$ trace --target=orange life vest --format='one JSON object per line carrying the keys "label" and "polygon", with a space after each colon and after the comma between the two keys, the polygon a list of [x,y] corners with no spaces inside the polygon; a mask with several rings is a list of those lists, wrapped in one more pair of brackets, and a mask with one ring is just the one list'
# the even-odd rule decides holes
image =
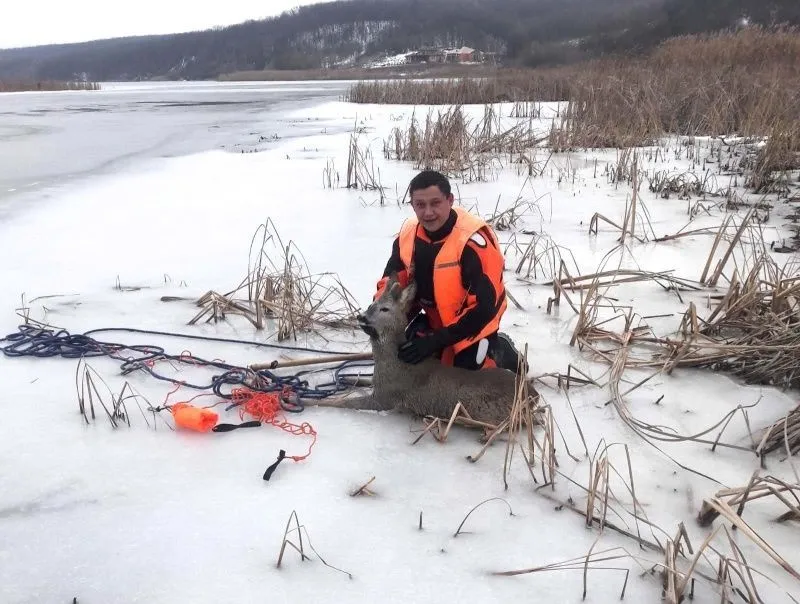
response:
{"label": "orange life vest", "polygon": [[[479,333],[473,337],[458,342],[442,351],[442,363],[452,366],[455,355],[481,339],[499,330],[500,319],[508,306],[503,279],[504,261],[496,236],[485,221],[472,215],[461,208],[454,208],[458,216],[452,231],[446,238],[435,259],[433,273],[434,309],[426,309],[431,325],[435,329],[451,326],[459,321],[461,317],[477,305],[476,297],[464,288],[461,279],[461,256],[464,248],[472,236],[479,233],[486,241],[486,247],[476,246],[484,271],[490,279],[497,295],[496,311],[492,318]],[[419,226],[416,216],[403,222],[399,236],[399,253],[409,278],[413,278],[413,252]],[[490,358],[484,367],[493,366]]]}

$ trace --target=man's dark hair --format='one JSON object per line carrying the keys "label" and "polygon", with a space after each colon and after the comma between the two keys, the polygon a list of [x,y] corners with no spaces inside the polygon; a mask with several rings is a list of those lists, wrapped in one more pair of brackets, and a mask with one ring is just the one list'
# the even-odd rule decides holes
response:
{"label": "man's dark hair", "polygon": [[436,185],[445,196],[451,195],[451,186],[447,177],[438,171],[431,170],[427,170],[419,173],[412,179],[409,185],[409,195],[413,194],[414,191],[427,188]]}

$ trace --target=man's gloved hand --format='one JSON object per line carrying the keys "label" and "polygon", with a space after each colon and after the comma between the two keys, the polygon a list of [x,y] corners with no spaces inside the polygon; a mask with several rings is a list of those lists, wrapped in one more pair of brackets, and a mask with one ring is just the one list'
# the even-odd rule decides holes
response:
{"label": "man's gloved hand", "polygon": [[418,313],[410,322],[407,326],[405,332],[405,336],[408,341],[422,336],[431,335],[433,331],[430,324],[428,316],[424,313]]}
{"label": "man's gloved hand", "polygon": [[406,342],[399,347],[398,356],[402,361],[412,364],[416,364],[434,355],[445,347],[443,334],[439,333],[434,333],[430,335],[425,335]]}

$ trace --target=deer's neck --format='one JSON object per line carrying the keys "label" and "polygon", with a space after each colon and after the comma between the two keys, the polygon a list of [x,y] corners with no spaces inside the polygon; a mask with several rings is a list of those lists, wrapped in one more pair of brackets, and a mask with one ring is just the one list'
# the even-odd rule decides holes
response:
{"label": "deer's neck", "polygon": [[375,395],[379,395],[380,391],[386,389],[398,381],[404,371],[408,371],[410,367],[402,362],[398,357],[398,348],[406,341],[403,333],[390,337],[384,340],[373,340],[372,343],[374,364],[373,377],[373,384]]}

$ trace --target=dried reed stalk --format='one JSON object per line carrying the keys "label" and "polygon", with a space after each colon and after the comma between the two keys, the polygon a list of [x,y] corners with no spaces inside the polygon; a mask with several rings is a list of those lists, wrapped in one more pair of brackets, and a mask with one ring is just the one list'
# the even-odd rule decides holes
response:
{"label": "dried reed stalk", "polygon": [[[613,548],[596,552],[592,552],[593,546],[587,555],[546,565],[523,569],[506,571],[496,571],[491,574],[497,576],[515,576],[548,572],[570,570],[582,571],[583,575],[583,592],[582,599],[586,599],[588,591],[587,575],[589,570],[615,571],[624,573],[624,579],[619,599],[624,599],[625,593],[630,572],[630,569],[616,566],[606,566],[607,563],[617,560],[631,559],[632,557],[622,548]],[[613,552],[624,552],[619,555]]]}
{"label": "dried reed stalk", "polygon": [[[662,599],[671,604],[675,604],[694,599],[696,581],[702,581],[721,593],[723,603],[736,601],[734,595],[751,604],[763,602],[755,585],[755,575],[765,578],[777,587],[777,582],[747,563],[741,548],[733,539],[726,526],[724,544],[730,546],[730,554],[720,551],[720,546],[713,543],[722,530],[718,529],[709,534],[699,548],[693,549],[684,525],[680,524],[674,537],[669,539],[665,548],[661,548],[662,560],[654,560],[631,554],[622,546],[595,552],[596,540],[586,555],[551,564],[515,570],[492,572],[493,576],[515,576],[565,570],[574,570],[583,572],[583,599],[587,596],[587,576],[589,570],[616,570],[625,573],[626,578],[620,598],[624,598],[625,587],[630,569],[622,566],[604,566],[607,562],[629,560],[644,570],[643,576],[649,568],[651,574],[659,568],[662,579]],[[712,555],[717,557],[718,562],[715,566],[710,559]],[[793,601],[798,601],[787,591],[786,596]],[[701,566],[701,562],[706,562],[706,566]],[[738,584],[733,581],[738,578]]]}
{"label": "dried reed stalk", "polygon": [[455,424],[469,428],[479,428],[483,430],[487,443],[493,440],[507,428],[505,422],[498,426],[474,420],[459,401],[455,405],[449,420],[432,416],[425,416],[423,419],[424,426],[419,435],[411,444],[416,445],[426,434],[431,434],[438,442],[442,443],[446,442],[449,432]]}
{"label": "dried reed stalk", "polygon": [[[503,469],[503,481],[505,490],[508,490],[508,479],[514,450],[518,445],[534,482],[538,482],[533,471],[533,467],[537,446],[541,451],[542,476],[545,483],[554,486],[555,468],[556,464],[554,440],[554,427],[551,408],[542,404],[540,395],[536,392],[530,393],[526,370],[528,347],[526,342],[521,356],[518,360],[517,375],[515,386],[515,396],[508,419],[507,440]],[[545,431],[541,445],[534,433],[534,425],[541,425]],[[525,446],[519,440],[519,433],[523,428],[526,432]],[[475,460],[478,456],[472,456],[470,460]]]}
{"label": "dried reed stalk", "polygon": [[[120,421],[126,422],[130,425],[123,397],[115,397],[109,386],[96,370],[86,363],[85,358],[80,358],[76,370],[76,386],[79,410],[87,425],[91,422],[86,412],[88,400],[88,406],[92,421],[96,420],[95,403],[99,404],[103,409],[112,427],[118,429]],[[105,397],[98,389],[95,379],[96,378],[105,386],[106,392]]]}
{"label": "dried reed stalk", "polygon": [[513,510],[507,500],[499,497],[494,497],[483,501],[475,506],[468,512],[459,525],[453,535],[453,538],[460,536],[458,535],[467,532],[462,530],[465,524],[471,515],[479,508],[493,501],[502,501],[506,506],[511,517],[514,516]]}
{"label": "dried reed stalk", "polygon": [[358,138],[358,131],[351,132],[346,177],[346,189],[359,189],[365,191],[378,191],[380,195],[380,205],[384,205],[386,188],[381,184],[380,172],[379,168],[376,169],[370,146],[367,144],[365,149],[361,148]]}
{"label": "dried reed stalk", "polygon": [[713,497],[704,501],[721,516],[730,522],[737,528],[755,544],[759,547],[783,569],[795,579],[800,580],[800,574],[783,558],[761,537],[732,509],[728,503],[716,497]]}
{"label": "dried reed stalk", "polygon": [[[577,264],[571,250],[555,243],[551,237],[543,233],[535,233],[523,251],[515,271],[523,280],[534,281],[544,278],[553,279],[559,277],[571,282],[570,272],[567,268],[566,255],[570,256],[574,267],[578,271]],[[554,286],[554,294],[558,299],[563,290]],[[550,285],[552,282],[544,284]]]}
{"label": "dried reed stalk", "polygon": [[[306,541],[309,547],[317,557],[325,566],[348,576],[348,578],[353,579],[353,575],[348,572],[331,565],[324,560],[313,546],[307,530],[305,526],[300,524],[298,516],[294,509],[290,515],[285,529],[276,565],[280,569],[287,544],[296,550],[301,556],[301,561],[311,560],[310,556],[306,555],[303,543],[303,532],[305,532]],[[291,541],[289,535],[295,531],[297,535],[298,545]],[[289,529],[294,518],[295,528]]]}
{"label": "dried reed stalk", "polygon": [[[278,341],[297,338],[297,333],[313,331],[319,327],[337,328],[342,327],[357,327],[356,319],[358,307],[352,295],[334,273],[312,274],[302,254],[293,242],[284,243],[271,219],[257,228],[252,238],[248,262],[248,274],[237,288],[224,294],[209,292],[196,301],[203,309],[189,321],[193,324],[206,316],[207,321],[224,319],[228,313],[245,316],[257,329],[264,329],[269,321],[274,322]],[[246,292],[246,300],[238,300],[234,297],[241,292]]]}
{"label": "dried reed stalk", "polygon": [[508,155],[512,160],[545,140],[536,136],[531,124],[517,124],[505,130],[500,128],[499,119],[492,104],[485,107],[483,118],[473,125],[460,104],[444,110],[429,111],[423,128],[418,122],[414,113],[407,128],[395,128],[389,138],[384,144],[384,156],[388,159],[413,162],[416,169],[435,169],[448,175],[460,177],[463,182],[487,181],[494,166],[501,166],[500,157]]}

